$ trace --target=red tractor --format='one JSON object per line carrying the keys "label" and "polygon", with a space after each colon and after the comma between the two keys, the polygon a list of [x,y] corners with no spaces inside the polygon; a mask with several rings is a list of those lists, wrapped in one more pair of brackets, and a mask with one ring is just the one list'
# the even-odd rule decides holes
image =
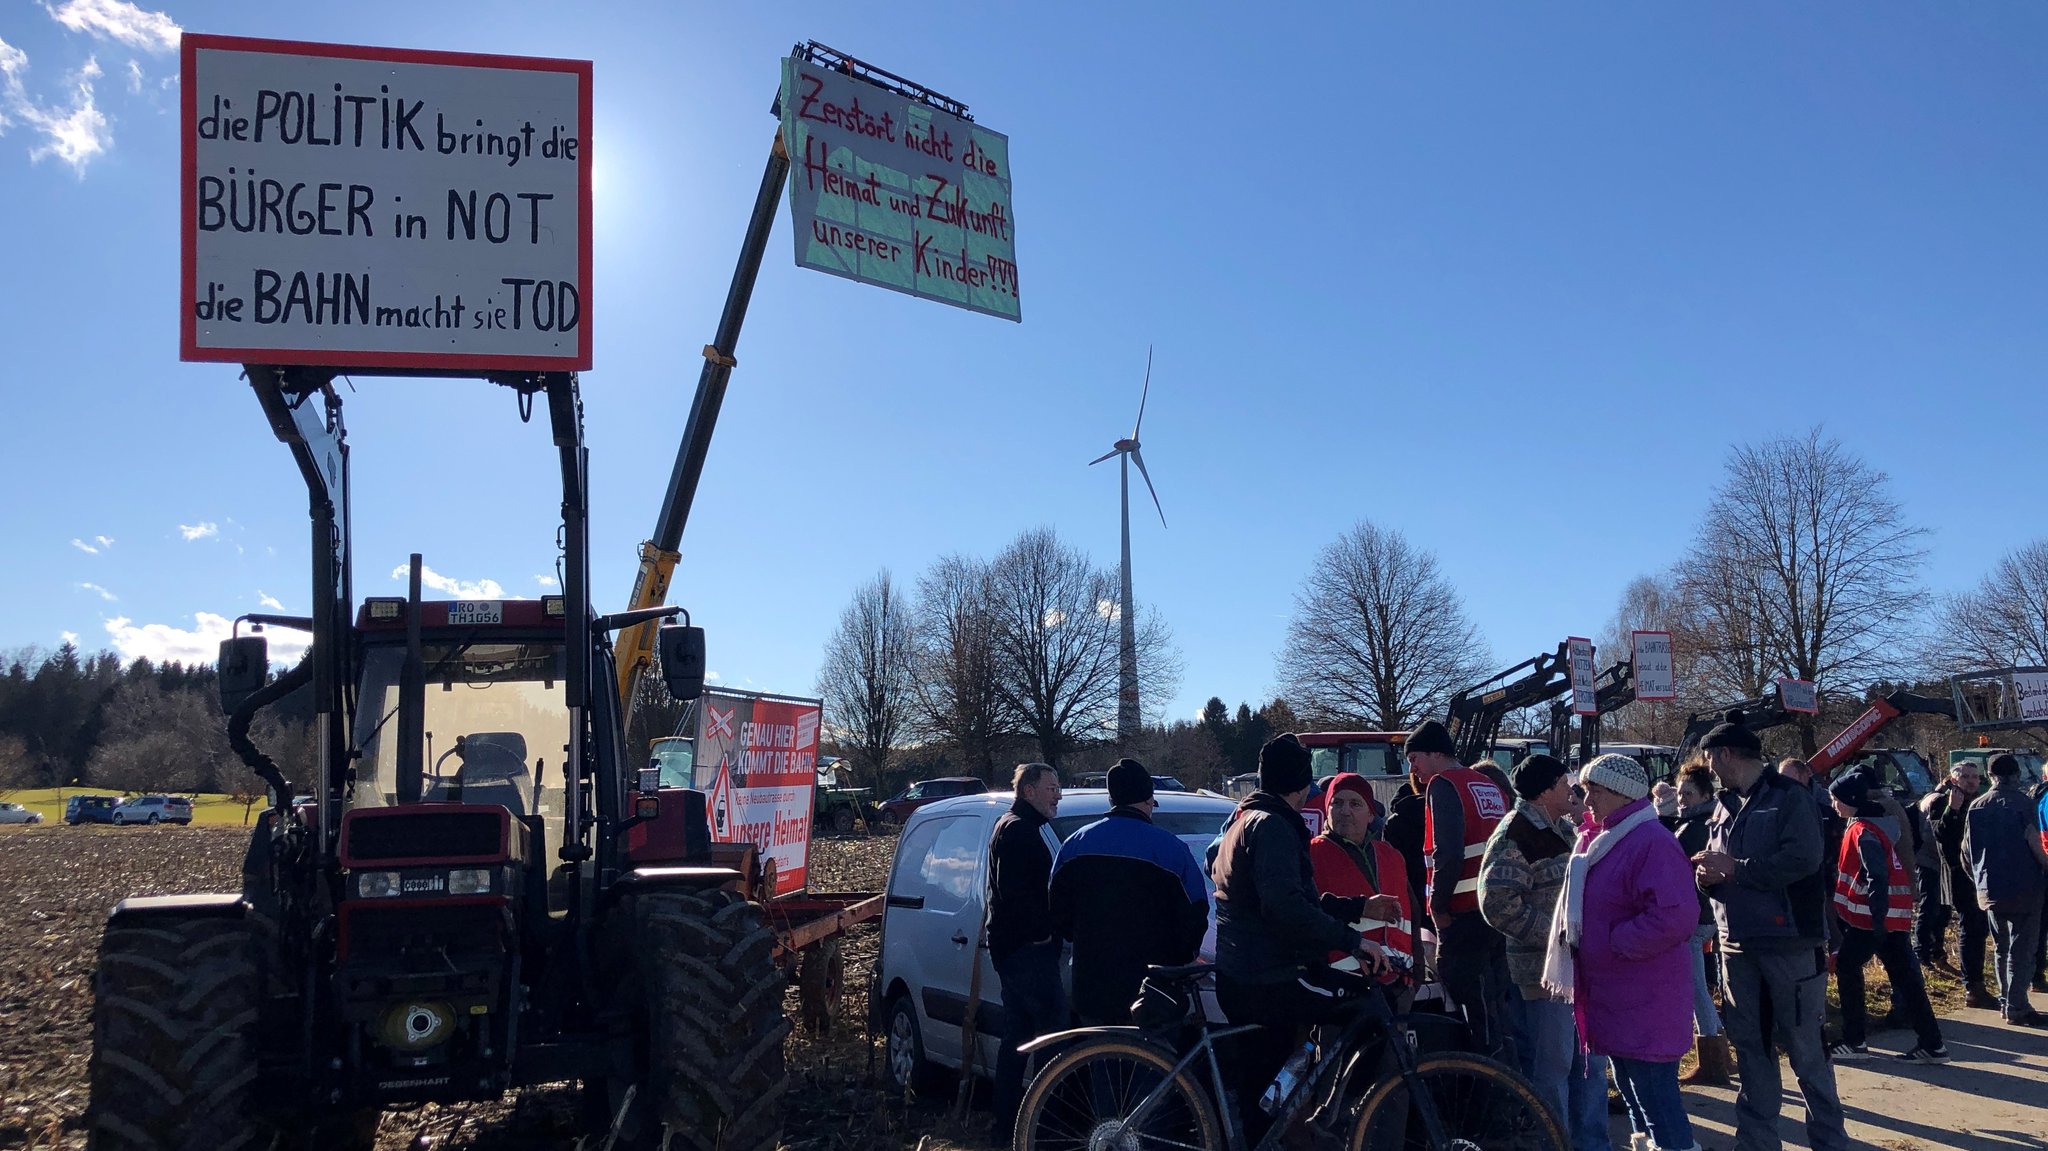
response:
{"label": "red tractor", "polygon": [[[313,613],[306,617],[247,616],[236,625],[303,628],[313,636],[307,659],[274,680],[260,633],[225,641],[219,673],[232,744],[269,787],[272,804],[248,850],[241,891],[127,899],[112,910],[99,955],[88,1124],[93,1148],[369,1148],[383,1107],[496,1098],[521,1085],[580,1080],[588,1131],[621,1147],[772,1149],[780,1136],[784,981],[754,882],[751,846],[712,846],[701,792],[638,787],[640,755],[625,747],[611,633],[679,613],[669,606],[600,617],[590,609],[585,452],[576,380],[568,374],[492,377],[529,416],[540,399],[561,473],[560,595],[536,601],[422,601],[420,556],[413,556],[408,597],[354,599],[351,586],[347,447],[333,370],[249,366],[249,377],[276,436],[289,446],[311,495]],[[290,779],[248,736],[257,712],[301,689],[312,694],[317,750],[309,779]],[[660,631],[661,671],[672,696],[691,700],[704,686],[703,631],[671,622]]]}

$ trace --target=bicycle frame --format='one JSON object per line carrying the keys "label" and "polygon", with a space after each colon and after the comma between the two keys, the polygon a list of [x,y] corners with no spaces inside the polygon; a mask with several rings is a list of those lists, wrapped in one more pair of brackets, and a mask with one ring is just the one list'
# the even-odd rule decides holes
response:
{"label": "bicycle frame", "polygon": [[[1286,1098],[1269,1131],[1253,1151],[1264,1151],[1278,1145],[1278,1140],[1308,1102],[1322,1096],[1326,1087],[1334,1087],[1328,1097],[1340,1098],[1368,1053],[1377,1054],[1372,1042],[1360,1042],[1367,1030],[1379,1027],[1378,1044],[1391,1046],[1400,1076],[1410,1082],[1412,1098],[1432,1148],[1446,1145],[1441,1118],[1433,1100],[1414,1078],[1417,1062],[1405,1038],[1407,1014],[1379,1016],[1366,1016],[1351,1022],[1331,1048],[1342,1058],[1320,1057],[1306,1078]],[[1214,1047],[1217,1040],[1258,1030],[1261,1024],[1212,1026],[1204,1019],[1197,1024],[1201,1037],[1184,1053],[1178,1053],[1141,1027],[1123,1025],[1077,1028],[1041,1036],[1019,1047],[1026,1054],[1102,1036],[1139,1041],[1175,1061],[1171,1070],[1128,1116],[1123,1117],[1111,1138],[1121,1137],[1123,1127],[1138,1126],[1166,1095],[1173,1082],[1199,1059],[1206,1059],[1210,1093],[1230,1151],[1246,1151]]]}

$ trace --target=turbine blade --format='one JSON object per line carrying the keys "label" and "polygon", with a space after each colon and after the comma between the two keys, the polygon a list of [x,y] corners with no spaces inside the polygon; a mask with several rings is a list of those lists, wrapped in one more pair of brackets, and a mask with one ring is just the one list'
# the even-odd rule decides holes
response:
{"label": "turbine blade", "polygon": [[1149,375],[1152,364],[1153,352],[1152,346],[1148,344],[1148,356],[1143,389],[1141,393],[1141,405],[1132,437],[1133,440],[1138,440],[1147,399],[1149,394]]}
{"label": "turbine blade", "polygon": [[1141,451],[1134,448],[1131,453],[1132,459],[1136,464],[1155,503],[1155,508],[1159,513],[1163,527],[1167,527],[1158,496],[1143,462]]}
{"label": "turbine blade", "polygon": [[1090,461],[1089,466],[1095,465],[1114,457],[1118,454],[1118,449],[1113,448],[1110,452],[1106,453],[1094,460]]}

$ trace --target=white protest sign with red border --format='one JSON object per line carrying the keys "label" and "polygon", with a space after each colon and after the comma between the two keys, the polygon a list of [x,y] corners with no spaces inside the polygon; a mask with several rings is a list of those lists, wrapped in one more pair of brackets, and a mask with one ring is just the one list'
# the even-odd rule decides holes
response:
{"label": "white protest sign with red border", "polygon": [[1597,689],[1594,646],[1590,639],[1570,636],[1567,641],[1567,656],[1571,687],[1572,707],[1574,713],[1583,716],[1598,715]]}
{"label": "white protest sign with red border", "polygon": [[450,53],[186,34],[181,45],[181,358],[186,360],[349,367],[538,371],[587,370],[591,357],[591,63],[582,61]]}

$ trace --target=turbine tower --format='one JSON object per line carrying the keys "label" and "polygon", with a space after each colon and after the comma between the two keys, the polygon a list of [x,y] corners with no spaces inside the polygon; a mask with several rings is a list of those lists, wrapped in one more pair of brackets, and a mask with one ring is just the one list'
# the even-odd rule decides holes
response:
{"label": "turbine tower", "polygon": [[1147,364],[1138,417],[1130,438],[1116,440],[1111,451],[1090,462],[1090,466],[1121,456],[1121,553],[1119,618],[1120,622],[1119,681],[1117,735],[1119,744],[1125,743],[1138,731],[1141,721],[1135,642],[1135,619],[1132,585],[1128,475],[1131,463],[1135,462],[1165,527],[1163,511],[1141,455],[1139,434],[1149,389],[1152,349],[1148,346]]}

